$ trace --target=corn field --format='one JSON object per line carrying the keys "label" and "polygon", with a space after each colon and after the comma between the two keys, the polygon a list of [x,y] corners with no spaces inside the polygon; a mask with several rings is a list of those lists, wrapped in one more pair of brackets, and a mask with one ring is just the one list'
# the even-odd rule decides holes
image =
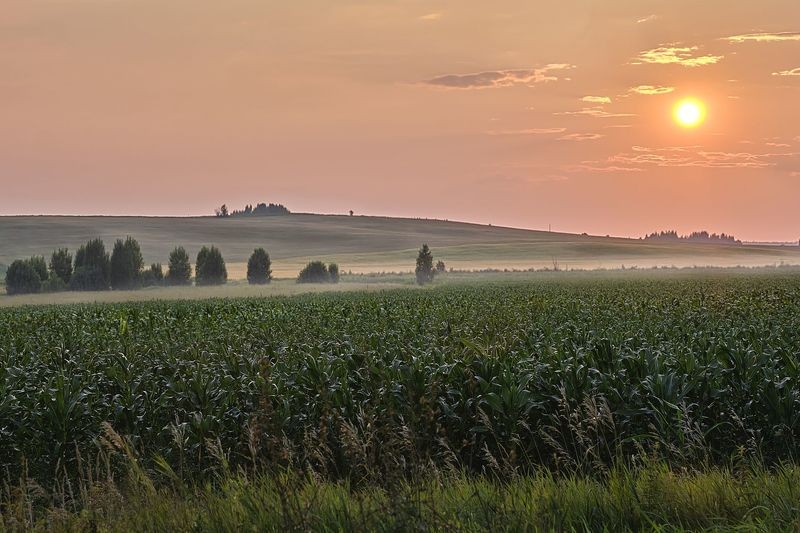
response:
{"label": "corn field", "polygon": [[795,460],[800,436],[800,279],[792,274],[766,276],[711,276],[691,279],[571,280],[456,286],[371,293],[322,294],[285,298],[15,308],[0,311],[0,475],[9,483],[24,475],[41,481],[81,471],[107,449],[124,447],[147,468],[184,480],[203,480],[219,469],[290,469],[323,479],[383,485],[434,470],[486,474],[505,478],[541,471],[600,474],[621,463],[633,466],[653,459],[673,467],[702,464],[723,465],[740,458],[768,465]]}

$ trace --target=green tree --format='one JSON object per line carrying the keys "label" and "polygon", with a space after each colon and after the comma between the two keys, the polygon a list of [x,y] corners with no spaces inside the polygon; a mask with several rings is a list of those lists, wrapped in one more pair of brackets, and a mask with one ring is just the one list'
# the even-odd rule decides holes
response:
{"label": "green tree", "polygon": [[72,263],[73,259],[67,248],[60,248],[52,253],[49,266],[51,274],[56,277],[62,280],[65,284],[69,284],[72,275],[73,269]]}
{"label": "green tree", "polygon": [[142,286],[147,287],[164,285],[164,275],[162,265],[159,263],[152,263],[150,268],[143,271],[141,276]]}
{"label": "green tree", "polygon": [[99,238],[90,241],[79,248],[75,255],[75,265],[70,281],[70,288],[74,290],[108,290],[110,283],[111,264],[109,255],[106,251],[103,241]]}
{"label": "green tree", "polygon": [[307,264],[300,272],[297,279],[297,283],[325,283],[331,281],[327,267],[323,261],[312,261]]}
{"label": "green tree", "polygon": [[436,272],[437,274],[441,274],[446,272],[446,266],[444,262],[440,260],[436,262]]}
{"label": "green tree", "polygon": [[144,262],[139,244],[136,240],[129,236],[125,240],[119,239],[115,242],[110,261],[111,265],[111,287],[116,290],[132,289],[140,286],[142,271],[144,267]]}
{"label": "green tree", "polygon": [[267,252],[262,248],[256,248],[248,260],[247,277],[249,284],[266,284],[270,282],[272,275],[270,258]]}
{"label": "green tree", "polygon": [[16,260],[7,268],[5,280],[6,290],[9,295],[34,293],[38,293],[41,289],[42,279],[39,272],[30,259],[24,260]]}
{"label": "green tree", "polygon": [[225,262],[221,253],[215,246],[208,247],[204,246],[198,254],[195,267],[197,285],[218,285],[226,283],[227,279],[227,272]]}
{"label": "green tree", "polygon": [[338,283],[340,278],[338,265],[335,263],[330,263],[328,266],[329,279],[331,283]]}
{"label": "green tree", "polygon": [[434,277],[433,258],[432,254],[427,244],[423,244],[423,245],[419,252],[416,262],[416,269],[415,271],[417,283],[421,285],[432,282]]}
{"label": "green tree", "polygon": [[189,257],[185,249],[179,246],[170,253],[168,269],[166,280],[167,284],[172,285],[186,285],[190,284],[192,271]]}

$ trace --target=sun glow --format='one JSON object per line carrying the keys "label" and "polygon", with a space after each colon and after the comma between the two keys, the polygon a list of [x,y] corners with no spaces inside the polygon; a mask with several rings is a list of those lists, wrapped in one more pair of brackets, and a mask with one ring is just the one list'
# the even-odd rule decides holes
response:
{"label": "sun glow", "polygon": [[688,98],[680,101],[675,106],[673,114],[677,123],[686,128],[693,128],[698,126],[704,121],[706,114],[706,109],[704,104],[700,101],[692,98]]}

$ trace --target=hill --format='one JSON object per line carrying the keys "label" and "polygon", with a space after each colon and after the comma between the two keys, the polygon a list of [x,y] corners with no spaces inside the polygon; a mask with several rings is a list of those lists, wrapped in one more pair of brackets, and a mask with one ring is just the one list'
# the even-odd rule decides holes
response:
{"label": "hill", "polygon": [[397,272],[413,270],[416,251],[422,243],[430,244],[436,258],[457,269],[515,268],[519,269],[552,267],[556,262],[560,268],[618,268],[622,266],[750,266],[785,263],[800,264],[800,246],[708,245],[688,243],[668,243],[529,230],[436,220],[357,216],[293,214],[284,216],[216,218],[61,216],[22,216],[0,217],[0,264],[8,265],[14,259],[35,254],[48,256],[54,248],[66,246],[73,250],[94,236],[104,239],[109,250],[115,239],[131,235],[140,242],[146,261],[166,263],[170,250],[177,245],[185,246],[192,259],[203,244],[216,244],[227,260],[231,279],[244,278],[247,258],[255,247],[264,246],[272,257],[276,277],[293,277],[310,258],[338,262],[344,272]]}

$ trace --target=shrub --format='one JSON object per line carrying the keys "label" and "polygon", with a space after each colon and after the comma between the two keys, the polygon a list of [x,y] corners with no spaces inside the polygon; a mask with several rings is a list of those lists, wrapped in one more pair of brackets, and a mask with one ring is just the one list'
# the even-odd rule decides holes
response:
{"label": "shrub", "polygon": [[152,263],[150,268],[142,272],[141,281],[143,287],[160,286],[164,284],[164,275],[162,265],[159,263]]}
{"label": "shrub", "polygon": [[325,283],[330,281],[330,278],[327,266],[321,261],[312,261],[307,264],[300,272],[297,279],[297,283]]}
{"label": "shrub", "polygon": [[168,285],[188,285],[191,281],[191,266],[187,252],[183,247],[176,247],[171,253],[169,258],[168,273],[167,271],[166,281]]}
{"label": "shrub", "polygon": [[136,240],[129,236],[125,240],[117,239],[114,246],[110,261],[111,267],[111,287],[116,290],[138,288],[141,284],[141,276],[144,263],[139,244]]}
{"label": "shrub", "polygon": [[259,248],[254,250],[248,261],[247,276],[248,282],[251,284],[266,284],[270,282],[272,275],[270,258],[267,252],[263,248]]}
{"label": "shrub", "polygon": [[218,285],[226,283],[227,279],[227,272],[225,262],[219,249],[212,245],[210,248],[204,246],[198,254],[195,267],[196,273],[196,281],[197,285]]}
{"label": "shrub", "polygon": [[29,259],[30,264],[34,269],[42,282],[46,281],[49,277],[47,264],[43,256],[34,256]]}
{"label": "shrub", "polygon": [[446,266],[444,262],[440,260],[436,262],[436,272],[437,274],[441,274],[446,272]]}
{"label": "shrub", "polygon": [[328,265],[329,281],[332,283],[338,283],[340,278],[338,265],[335,263],[331,263]]}
{"label": "shrub", "polygon": [[62,248],[53,252],[49,266],[51,274],[61,280],[66,284],[69,284],[73,271],[72,263],[73,259],[67,248]]}
{"label": "shrub", "polygon": [[70,289],[75,290],[108,290],[110,286],[110,280],[111,266],[109,254],[105,250],[104,242],[99,238],[90,241],[78,249],[75,256],[75,266],[70,281]]}
{"label": "shrub", "polygon": [[416,262],[416,269],[415,271],[417,283],[421,285],[432,282],[434,277],[433,258],[432,254],[427,244],[423,244],[423,245],[419,252]]}
{"label": "shrub", "polygon": [[41,292],[45,292],[49,293],[58,292],[64,291],[68,289],[68,285],[59,277],[52,272],[48,279],[43,282],[41,288]]}
{"label": "shrub", "polygon": [[31,260],[16,260],[7,268],[5,280],[6,290],[9,295],[36,293],[41,291],[42,280],[39,273]]}

